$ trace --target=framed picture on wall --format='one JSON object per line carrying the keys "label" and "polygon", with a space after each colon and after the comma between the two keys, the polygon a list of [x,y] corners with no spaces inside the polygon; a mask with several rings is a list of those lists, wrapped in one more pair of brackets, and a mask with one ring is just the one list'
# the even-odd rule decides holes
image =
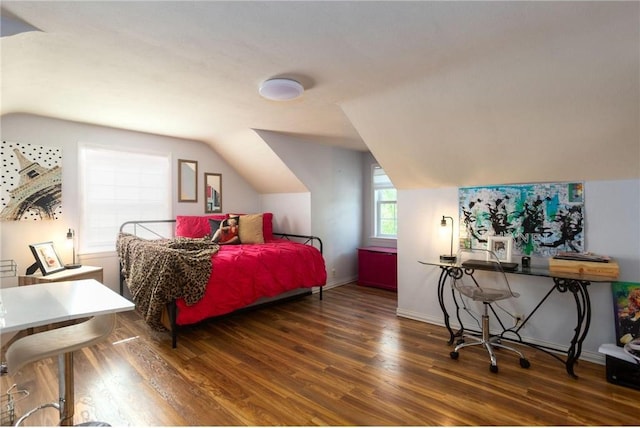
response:
{"label": "framed picture on wall", "polygon": [[36,260],[36,263],[44,276],[55,272],[61,271],[65,269],[64,265],[55,250],[53,243],[52,241],[29,245],[30,249]]}
{"label": "framed picture on wall", "polygon": [[222,181],[221,174],[217,173],[205,173],[204,176],[205,187],[204,185],[205,195],[205,213],[222,213]]}
{"label": "framed picture on wall", "polygon": [[178,202],[197,202],[197,183],[198,165],[197,161],[178,159]]}
{"label": "framed picture on wall", "polygon": [[[497,257],[500,262],[511,262],[512,254],[513,238],[509,236],[488,236],[487,249],[493,253]],[[487,253],[487,260],[493,260],[492,254]]]}

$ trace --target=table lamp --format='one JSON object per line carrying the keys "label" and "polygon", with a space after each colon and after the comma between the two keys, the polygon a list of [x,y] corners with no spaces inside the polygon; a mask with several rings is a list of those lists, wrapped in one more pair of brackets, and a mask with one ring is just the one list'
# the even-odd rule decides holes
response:
{"label": "table lamp", "polygon": [[74,269],[79,268],[83,265],[76,263],[75,240],[75,233],[73,229],[69,228],[67,233],[66,236],[68,245],[72,247],[72,256],[73,254],[72,264],[65,264],[65,268],[68,269]]}
{"label": "table lamp", "polygon": [[442,228],[447,226],[447,222],[446,218],[451,220],[451,238],[450,253],[447,255],[442,255],[440,256],[440,260],[441,262],[450,263],[454,263],[456,260],[456,256],[453,255],[453,218],[448,216],[443,216],[440,224],[441,224]]}

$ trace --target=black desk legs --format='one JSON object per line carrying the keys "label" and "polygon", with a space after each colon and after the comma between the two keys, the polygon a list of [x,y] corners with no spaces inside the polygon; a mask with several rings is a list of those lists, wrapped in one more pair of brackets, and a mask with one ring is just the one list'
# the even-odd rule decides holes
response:
{"label": "black desk legs", "polygon": [[447,279],[451,276],[453,278],[458,279],[462,277],[463,273],[461,269],[453,267],[443,267],[442,266],[438,284],[438,298],[440,306],[444,316],[444,323],[450,335],[450,337],[447,343],[452,346],[456,337],[461,337],[463,333],[464,329],[462,322],[459,315],[459,306],[455,294],[455,290],[451,288],[452,297],[456,305],[456,314],[460,328],[457,332],[453,331],[450,324],[450,318],[444,300],[444,291],[447,283]]}
{"label": "black desk legs", "polygon": [[567,359],[565,363],[567,372],[571,377],[577,378],[574,372],[574,365],[581,355],[582,348],[582,344],[588,332],[590,326],[591,312],[590,300],[587,288],[590,282],[570,279],[553,278],[555,287],[559,292],[564,293],[568,291],[573,294],[576,306],[577,318],[577,323],[567,353]]}
{"label": "black desk legs", "polygon": [[[591,316],[591,305],[587,287],[590,283],[589,281],[558,278],[553,277],[554,285],[529,314],[522,324],[515,329],[507,328],[501,323],[503,331],[499,336],[503,339],[523,344],[538,349],[563,362],[569,375],[577,379],[577,376],[574,372],[574,366],[581,354],[583,342],[587,335],[590,326]],[[519,331],[537,311],[540,307],[555,290],[563,294],[569,292],[573,295],[576,307],[577,320],[573,335],[567,350],[550,347],[527,342],[520,337]],[[449,334],[449,345],[453,344],[456,338],[461,336],[464,331],[464,327],[459,315],[460,307],[455,292],[452,287],[452,296],[456,309],[456,315],[460,328],[456,333],[450,326],[450,319],[444,299],[444,295],[448,278],[458,278],[464,275],[472,275],[474,271],[468,271],[452,266],[442,266],[438,284],[438,300],[444,316],[444,322]],[[559,353],[568,355],[566,359],[560,358]],[[510,333],[518,337],[513,338],[505,337]]]}
{"label": "black desk legs", "polygon": [[450,335],[450,338],[448,342],[449,345],[453,344],[454,339],[455,335],[451,328],[449,320],[449,316],[444,302],[444,290],[447,280],[449,273],[449,269],[444,269],[444,267],[441,271],[438,283],[438,300],[442,311],[444,316],[444,322],[447,329]]}

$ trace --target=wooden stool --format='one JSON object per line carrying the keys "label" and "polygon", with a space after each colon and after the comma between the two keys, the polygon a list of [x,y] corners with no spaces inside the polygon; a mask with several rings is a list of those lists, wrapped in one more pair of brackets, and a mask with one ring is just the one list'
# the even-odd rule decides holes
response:
{"label": "wooden stool", "polygon": [[105,339],[113,330],[115,323],[115,314],[109,314],[95,317],[81,323],[34,334],[18,339],[6,351],[6,361],[9,373],[13,376],[23,367],[27,364],[47,358],[57,356],[58,364],[59,402],[43,404],[29,411],[16,422],[16,427],[34,413],[42,409],[52,407],[58,409],[60,414],[60,425],[73,425],[74,405],[73,352],[80,349],[93,345]]}

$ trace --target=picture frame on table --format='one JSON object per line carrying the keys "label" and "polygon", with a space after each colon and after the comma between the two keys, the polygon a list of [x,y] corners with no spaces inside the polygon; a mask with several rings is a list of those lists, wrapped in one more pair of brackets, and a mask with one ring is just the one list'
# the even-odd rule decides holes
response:
{"label": "picture frame on table", "polygon": [[36,261],[38,267],[44,276],[64,270],[65,267],[57,253],[52,241],[48,241],[46,242],[38,243],[29,245],[31,251]]}
{"label": "picture frame on table", "polygon": [[[500,262],[511,262],[512,258],[513,237],[507,236],[492,236],[487,236],[487,249],[494,254]],[[487,253],[487,261],[493,260],[491,253]]]}

